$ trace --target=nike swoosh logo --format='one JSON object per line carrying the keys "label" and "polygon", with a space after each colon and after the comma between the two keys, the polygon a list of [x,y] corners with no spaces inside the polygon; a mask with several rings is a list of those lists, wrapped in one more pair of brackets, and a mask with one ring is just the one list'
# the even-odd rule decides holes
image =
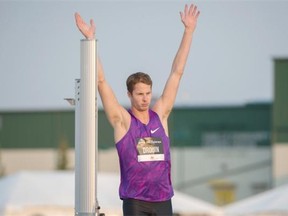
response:
{"label": "nike swoosh logo", "polygon": [[150,130],[151,134],[155,133],[159,128],[159,127],[153,130]]}

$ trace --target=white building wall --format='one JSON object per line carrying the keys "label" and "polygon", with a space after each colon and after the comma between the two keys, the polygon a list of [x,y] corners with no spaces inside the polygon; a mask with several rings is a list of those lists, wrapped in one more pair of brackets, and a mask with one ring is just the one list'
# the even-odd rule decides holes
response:
{"label": "white building wall", "polygon": [[[215,204],[214,192],[212,188],[213,181],[217,180],[226,181],[235,185],[235,195],[236,200],[255,194],[254,184],[262,184],[270,187],[272,180],[272,170],[271,166],[272,161],[271,150],[268,148],[209,148],[175,148],[171,149],[172,165],[172,179],[175,189]],[[21,150],[23,149],[12,150],[2,149],[0,159],[6,175],[22,170],[52,170],[57,168],[58,155],[60,153],[54,149],[41,149]],[[116,148],[112,148],[105,150],[100,150],[98,166],[100,172],[119,172],[119,162]],[[74,169],[74,150],[71,149],[67,151],[67,169]],[[188,184],[183,187],[182,183],[188,183],[192,184]]]}
{"label": "white building wall", "polygon": [[275,181],[274,182],[274,186],[278,186],[288,182],[288,144],[286,143],[274,143],[272,149],[273,147],[273,177]]}
{"label": "white building wall", "polygon": [[172,174],[174,187],[181,191],[208,201],[214,203],[215,201],[214,192],[212,188],[213,182],[218,181],[223,181],[235,185],[235,199],[238,200],[247,197],[256,193],[255,186],[260,185],[271,187],[272,183],[272,164],[271,151],[268,147],[266,148],[185,148],[173,149],[172,154],[173,161]]}

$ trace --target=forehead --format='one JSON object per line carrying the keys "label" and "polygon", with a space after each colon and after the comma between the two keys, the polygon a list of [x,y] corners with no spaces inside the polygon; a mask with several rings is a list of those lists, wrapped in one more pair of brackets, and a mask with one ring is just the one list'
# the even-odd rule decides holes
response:
{"label": "forehead", "polygon": [[138,83],[134,85],[134,87],[133,91],[136,92],[147,92],[151,91],[151,85],[149,85],[142,83]]}

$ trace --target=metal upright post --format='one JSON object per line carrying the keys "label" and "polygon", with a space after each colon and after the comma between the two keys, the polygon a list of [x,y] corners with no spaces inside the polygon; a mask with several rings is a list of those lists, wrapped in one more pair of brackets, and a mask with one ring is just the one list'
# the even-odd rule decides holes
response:
{"label": "metal upright post", "polygon": [[75,158],[76,156],[75,165],[75,216],[93,216],[98,215],[98,210],[99,208],[96,196],[96,152],[96,121],[99,119],[96,119],[97,113],[95,100],[97,95],[96,90],[96,40],[81,40],[81,51],[80,70],[81,68],[80,80],[76,80],[75,105]]}
{"label": "metal upright post", "polygon": [[95,163],[95,174],[96,172],[95,179],[95,189],[96,207],[96,215],[102,216],[106,216],[105,215],[104,213],[100,214],[99,212],[100,208],[98,200],[98,190],[97,192],[98,186],[98,163],[99,165],[98,156],[98,103],[97,99],[98,87],[98,44],[96,39],[95,53],[96,55],[96,63],[95,68],[96,66],[95,73],[95,156],[96,154]]}

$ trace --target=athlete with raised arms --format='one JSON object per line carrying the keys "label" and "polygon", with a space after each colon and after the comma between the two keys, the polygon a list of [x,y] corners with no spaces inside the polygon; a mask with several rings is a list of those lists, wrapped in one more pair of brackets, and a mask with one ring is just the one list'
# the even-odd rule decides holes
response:
{"label": "athlete with raised arms", "polygon": [[[114,130],[114,138],[120,162],[121,180],[119,191],[120,198],[123,200],[123,212],[124,216],[133,215],[159,215],[172,216],[172,206],[171,199],[174,193],[171,181],[171,169],[170,144],[168,130],[168,117],[172,110],[175,100],[180,82],[188,57],[198,17],[200,13],[196,6],[192,4],[190,6],[185,5],[184,11],[180,13],[181,20],[184,25],[184,33],[179,48],[173,61],[171,71],[162,94],[152,107],[150,107],[152,96],[152,80],[148,74],[141,72],[134,73],[128,77],[126,82],[128,95],[131,102],[131,106],[129,110],[120,105],[112,89],[105,79],[103,68],[98,58],[98,89],[103,105],[104,110],[108,119]],[[90,25],[86,24],[77,12],[75,16],[77,26],[86,39],[95,40],[95,24],[91,18]]]}

